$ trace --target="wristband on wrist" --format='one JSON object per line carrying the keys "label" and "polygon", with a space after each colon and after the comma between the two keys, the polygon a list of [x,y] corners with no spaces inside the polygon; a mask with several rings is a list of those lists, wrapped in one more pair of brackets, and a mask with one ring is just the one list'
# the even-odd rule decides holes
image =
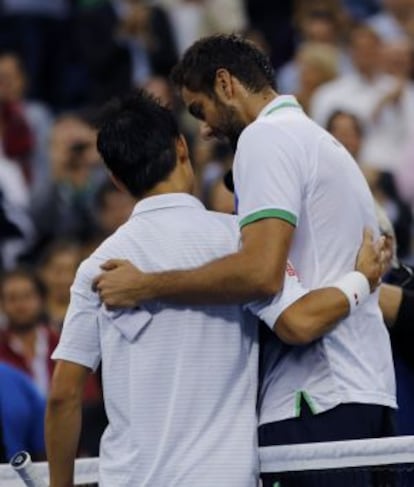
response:
{"label": "wristband on wrist", "polygon": [[354,312],[358,308],[370,297],[370,286],[368,280],[365,275],[358,271],[354,271],[347,274],[333,284],[332,287],[336,287],[345,294],[348,299],[350,307],[350,314]]}

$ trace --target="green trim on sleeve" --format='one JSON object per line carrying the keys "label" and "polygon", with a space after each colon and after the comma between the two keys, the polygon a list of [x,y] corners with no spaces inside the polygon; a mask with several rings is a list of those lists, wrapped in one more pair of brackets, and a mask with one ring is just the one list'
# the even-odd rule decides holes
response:
{"label": "green trim on sleeve", "polygon": [[241,229],[242,228],[247,225],[263,219],[274,218],[280,219],[285,221],[289,223],[294,226],[298,225],[297,224],[297,217],[293,214],[288,211],[284,210],[276,209],[268,209],[264,210],[260,210],[245,217],[241,220],[239,224]]}

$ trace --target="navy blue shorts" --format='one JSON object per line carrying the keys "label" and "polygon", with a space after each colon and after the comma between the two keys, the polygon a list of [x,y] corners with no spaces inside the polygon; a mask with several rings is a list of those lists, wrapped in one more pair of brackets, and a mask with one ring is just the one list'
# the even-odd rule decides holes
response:
{"label": "navy blue shorts", "polygon": [[[260,426],[259,431],[259,446],[285,445],[292,444],[360,439],[375,438],[393,436],[395,432],[394,410],[385,406],[358,404],[343,404],[321,414],[313,414],[303,397],[300,408],[301,413],[299,417]],[[371,486],[384,485],[384,475],[381,471],[381,480],[375,481],[376,474],[371,472],[353,472],[345,470],[341,472],[334,471],[317,474],[313,473],[297,475],[287,474],[262,474],[263,487],[320,487],[324,486],[341,487]],[[394,485],[391,473],[386,485]]]}

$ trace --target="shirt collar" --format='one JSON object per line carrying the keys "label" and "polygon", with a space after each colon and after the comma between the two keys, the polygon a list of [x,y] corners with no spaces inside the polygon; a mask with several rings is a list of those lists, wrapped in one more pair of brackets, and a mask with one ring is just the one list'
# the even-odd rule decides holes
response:
{"label": "shirt collar", "polygon": [[291,95],[279,95],[265,106],[259,114],[257,118],[265,117],[279,110],[287,108],[294,108],[302,110],[302,108],[295,97]]}
{"label": "shirt collar", "polygon": [[145,212],[176,207],[189,207],[201,209],[205,209],[204,205],[196,198],[190,194],[182,193],[167,193],[169,194],[164,194],[147,197],[137,203],[135,206],[131,216],[132,217]]}

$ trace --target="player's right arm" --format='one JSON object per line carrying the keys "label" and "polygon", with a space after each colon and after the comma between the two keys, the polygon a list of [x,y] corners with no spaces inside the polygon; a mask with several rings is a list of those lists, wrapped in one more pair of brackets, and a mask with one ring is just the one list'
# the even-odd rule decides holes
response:
{"label": "player's right arm", "polygon": [[82,403],[83,391],[90,369],[75,363],[59,360],[55,369],[47,404],[45,428],[46,447],[50,474],[50,487],[73,487],[74,465],[81,429]]}
{"label": "player's right arm", "polygon": [[91,289],[92,277],[97,266],[89,259],[79,267],[74,283],[71,288],[71,294],[70,303],[66,314],[62,332],[58,346],[51,356],[57,363],[53,376],[47,407],[45,430],[47,455],[50,467],[51,487],[72,487],[74,463],[79,439],[81,424],[82,399],[85,382],[90,372],[95,371],[100,362],[101,356],[99,333],[98,314],[100,303],[96,295]]}

